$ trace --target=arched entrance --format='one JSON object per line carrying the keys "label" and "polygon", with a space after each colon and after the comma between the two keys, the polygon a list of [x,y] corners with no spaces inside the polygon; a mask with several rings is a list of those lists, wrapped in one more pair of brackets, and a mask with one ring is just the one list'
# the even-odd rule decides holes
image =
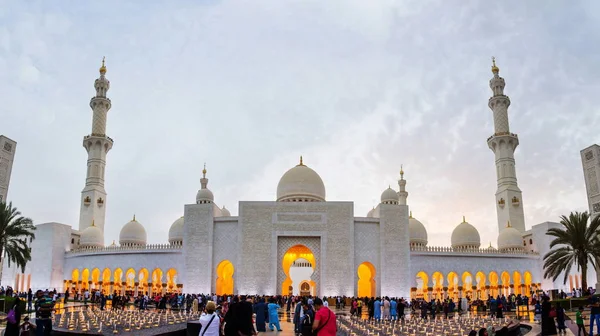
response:
{"label": "arched entrance", "polygon": [[369,262],[363,262],[358,266],[357,271],[358,278],[357,291],[358,297],[376,297],[376,280],[375,282],[376,271],[375,267]]}
{"label": "arched entrance", "polygon": [[285,279],[282,283],[282,295],[299,295],[301,290],[301,285],[304,281],[308,283],[312,295],[316,294],[315,290],[316,285],[311,277],[314,272],[316,265],[316,259],[311,249],[304,245],[296,245],[289,248],[283,256],[282,265],[285,276]]}
{"label": "arched entrance", "polygon": [[311,295],[311,290],[309,282],[303,281],[300,287],[300,295],[303,296],[307,296]]}
{"label": "arched entrance", "polygon": [[221,295],[234,294],[234,280],[233,276],[235,271],[232,263],[228,260],[222,260],[218,265],[216,271],[217,278],[216,281],[216,294]]}

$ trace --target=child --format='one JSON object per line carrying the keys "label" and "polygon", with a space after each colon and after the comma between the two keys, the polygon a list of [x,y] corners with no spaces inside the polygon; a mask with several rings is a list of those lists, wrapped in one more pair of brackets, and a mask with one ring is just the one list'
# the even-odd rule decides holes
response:
{"label": "child", "polygon": [[579,306],[579,308],[576,314],[576,323],[578,327],[578,336],[581,336],[582,333],[582,331],[584,336],[586,335],[584,323],[585,316],[583,314],[584,308],[583,306]]}
{"label": "child", "polygon": [[23,322],[20,327],[20,336],[29,336],[30,334],[30,330],[34,329],[33,328],[33,326],[29,321],[29,317],[25,317]]}

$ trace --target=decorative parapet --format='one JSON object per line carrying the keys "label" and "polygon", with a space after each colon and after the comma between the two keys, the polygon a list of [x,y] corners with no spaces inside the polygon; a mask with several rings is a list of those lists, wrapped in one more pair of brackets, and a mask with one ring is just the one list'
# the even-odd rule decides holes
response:
{"label": "decorative parapet", "polygon": [[182,244],[178,242],[171,244],[152,244],[142,245],[128,244],[117,246],[107,246],[99,248],[87,247],[82,247],[66,252],[67,255],[71,255],[105,253],[117,253],[140,252],[171,251],[178,251],[182,249]]}
{"label": "decorative parapet", "polygon": [[424,246],[414,245],[410,247],[410,252],[423,252],[439,254],[481,254],[508,255],[525,255],[538,256],[540,253],[527,251],[522,249],[510,249],[500,250],[488,248],[470,248],[458,249],[450,247]]}

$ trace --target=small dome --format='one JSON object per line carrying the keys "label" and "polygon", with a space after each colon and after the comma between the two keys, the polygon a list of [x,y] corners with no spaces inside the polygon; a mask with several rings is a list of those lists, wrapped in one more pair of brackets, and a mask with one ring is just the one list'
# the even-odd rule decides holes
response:
{"label": "small dome", "polygon": [[98,227],[93,224],[89,227],[88,227],[82,231],[80,238],[80,246],[82,247],[95,248],[99,248],[104,247],[104,239],[102,230]]}
{"label": "small dome", "polygon": [[196,196],[196,202],[197,204],[206,203],[212,203],[214,200],[214,196],[212,192],[208,189],[199,189]]}
{"label": "small dome", "polygon": [[223,206],[221,209],[221,212],[222,216],[226,217],[230,217],[231,215],[230,211]]}
{"label": "small dome", "polygon": [[174,221],[169,230],[168,240],[170,244],[174,244],[177,243],[181,244],[183,240],[184,230],[184,218],[183,216],[178,219]]}
{"label": "small dome", "polygon": [[411,216],[409,218],[409,230],[410,244],[420,246],[426,246],[428,242],[428,238],[426,229],[422,223],[416,219]]}
{"label": "small dome", "polygon": [[367,213],[367,217],[371,218],[374,217],[375,208],[374,207]]}
{"label": "small dome", "polygon": [[463,217],[463,222],[458,225],[453,231],[451,237],[451,242],[452,248],[457,249],[461,249],[480,248],[480,236],[477,229],[472,225],[465,221]]}
{"label": "small dome", "polygon": [[498,249],[500,250],[519,249],[523,249],[523,238],[521,233],[516,229],[510,226],[508,226],[501,230],[499,234],[497,244],[498,242]]}
{"label": "small dome", "polygon": [[382,194],[381,195],[381,203],[386,204],[398,204],[399,197],[398,196],[397,192],[390,187],[387,188],[389,189],[384,190]]}
{"label": "small dome", "polygon": [[119,239],[120,245],[146,245],[147,239],[147,235],[145,230],[142,224],[137,221],[134,217],[131,221],[124,225],[120,232]]}
{"label": "small dome", "polygon": [[319,175],[312,169],[303,164],[301,156],[300,164],[288,170],[281,178],[277,187],[277,201],[298,202],[324,202],[326,196],[324,183]]}

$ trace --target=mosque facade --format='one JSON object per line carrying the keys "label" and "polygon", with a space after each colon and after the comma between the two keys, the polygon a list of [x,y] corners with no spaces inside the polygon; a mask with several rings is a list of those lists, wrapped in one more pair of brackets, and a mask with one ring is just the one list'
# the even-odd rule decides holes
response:
{"label": "mosque facade", "polygon": [[[494,132],[487,142],[495,157],[497,188],[495,196],[498,224],[497,247],[482,247],[478,230],[464,218],[454,229],[448,246],[429,246],[426,226],[411,215],[404,171],[400,170],[397,190],[390,187],[382,192],[380,203],[363,217],[355,217],[353,201],[327,201],[325,185],[320,176],[300,159],[299,163],[283,174],[277,187],[277,198],[273,201],[239,201],[239,213],[236,217],[223,207],[216,206],[214,194],[209,190],[206,166],[203,171],[195,202],[183,206],[183,216],[175,220],[169,229],[168,241],[163,244],[148,244],[145,228],[134,216],[120,231],[119,244],[105,245],[104,234],[107,194],[103,186],[107,155],[115,142],[106,134],[107,116],[112,104],[106,93],[110,87],[103,60],[99,78],[95,80],[96,95],[90,101],[93,116],[91,133],[83,138],[82,144],[88,154],[86,182],[81,195],[79,228],[55,222],[37,225],[36,238],[31,244],[32,260],[23,270],[3,265],[2,283],[18,290],[55,288],[62,291],[102,290],[107,293],[160,294],[177,292],[231,294],[308,294],[322,296],[387,296],[437,298],[449,296],[455,298],[517,293],[526,294],[539,289],[569,289],[581,286],[581,276],[574,271],[568,275],[568,284],[563,284],[562,277],[554,281],[543,277],[543,255],[548,252],[550,239],[546,231],[561,224],[546,222],[525,229],[522,194],[517,182],[514,152],[519,143],[518,136],[510,131],[508,113],[510,98],[504,94],[505,83],[494,61],[490,83],[492,95],[487,103],[493,114]],[[595,283],[596,274],[592,271],[587,282]]]}

